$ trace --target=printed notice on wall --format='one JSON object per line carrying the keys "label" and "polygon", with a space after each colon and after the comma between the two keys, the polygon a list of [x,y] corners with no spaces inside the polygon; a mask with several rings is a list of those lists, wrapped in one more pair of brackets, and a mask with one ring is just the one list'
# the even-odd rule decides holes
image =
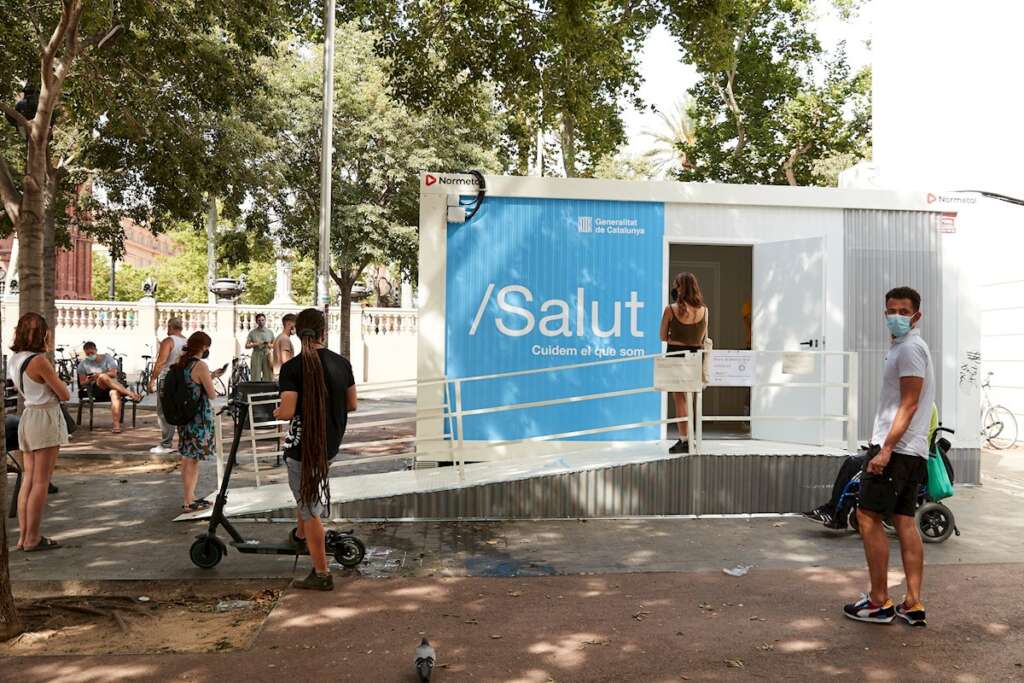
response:
{"label": "printed notice on wall", "polygon": [[783,364],[782,373],[788,375],[807,375],[814,374],[816,363],[815,355],[810,353],[802,352],[786,352],[783,357]]}
{"label": "printed notice on wall", "polygon": [[710,386],[752,386],[754,378],[754,355],[753,351],[733,350],[713,350],[710,355],[709,382]]}

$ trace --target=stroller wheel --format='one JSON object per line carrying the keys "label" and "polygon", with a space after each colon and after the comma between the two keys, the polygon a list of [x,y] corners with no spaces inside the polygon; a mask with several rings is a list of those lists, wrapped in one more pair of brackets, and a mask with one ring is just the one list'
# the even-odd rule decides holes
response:
{"label": "stroller wheel", "polygon": [[929,543],[941,543],[948,539],[955,529],[955,519],[951,510],[943,504],[934,502],[926,502],[918,508],[915,515],[918,527],[924,542]]}

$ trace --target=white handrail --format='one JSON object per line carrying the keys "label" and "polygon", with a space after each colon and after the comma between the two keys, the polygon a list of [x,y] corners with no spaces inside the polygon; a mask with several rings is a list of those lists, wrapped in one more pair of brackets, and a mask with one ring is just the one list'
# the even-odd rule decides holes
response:
{"label": "white handrail", "polygon": [[[571,396],[544,400],[471,408],[463,408],[462,384],[469,382],[525,376],[625,362],[683,355],[688,352],[674,352],[594,361],[534,369],[456,378],[432,378],[428,380],[404,380],[378,383],[385,386],[427,385],[444,384],[446,399],[443,405],[417,409],[412,416],[350,423],[350,428],[359,429],[411,422],[415,424],[438,417],[447,422],[447,434],[428,436],[405,436],[343,444],[343,450],[364,447],[408,444],[423,445],[445,443],[447,449],[419,451],[418,456],[448,453],[460,469],[464,466],[466,453],[463,418],[642,394],[662,391],[652,386]],[[834,423],[846,425],[847,447],[852,451],[857,449],[857,354],[853,352],[831,351],[758,351],[754,353],[775,355],[795,353],[846,358],[847,382],[819,382],[775,382],[753,383],[750,388],[794,388],[845,389],[845,415],[762,415],[704,416],[702,391],[688,393],[690,408],[685,418],[676,417],[641,421],[506,440],[485,442],[489,448],[518,444],[596,435],[665,424],[686,422],[690,429],[694,454],[702,451],[703,422],[743,422],[780,421]],[[250,395],[250,399],[268,396],[267,400],[250,401],[250,406],[276,403],[276,391]],[[370,456],[374,461],[408,457],[409,453],[399,453]]]}

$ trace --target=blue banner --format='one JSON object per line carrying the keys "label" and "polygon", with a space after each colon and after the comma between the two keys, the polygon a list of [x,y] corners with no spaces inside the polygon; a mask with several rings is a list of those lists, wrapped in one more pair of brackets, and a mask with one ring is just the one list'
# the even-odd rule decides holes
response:
{"label": "blue banner", "polygon": [[[447,226],[446,297],[446,372],[449,379],[659,353],[662,347],[658,336],[663,293],[664,207],[662,203],[489,197],[471,222]],[[501,441],[659,419],[662,399],[657,392],[464,418],[464,438]],[[465,383],[463,390],[463,409],[472,409],[652,386],[652,362],[633,361],[519,377]],[[660,427],[653,426],[580,437],[592,440],[648,440],[660,438]]]}

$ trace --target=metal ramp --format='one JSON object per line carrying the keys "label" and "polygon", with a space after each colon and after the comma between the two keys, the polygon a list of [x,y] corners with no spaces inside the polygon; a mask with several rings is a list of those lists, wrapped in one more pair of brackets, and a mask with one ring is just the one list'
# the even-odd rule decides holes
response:
{"label": "metal ramp", "polygon": [[[583,447],[579,450],[444,467],[331,478],[331,518],[359,520],[448,519],[538,519],[796,512],[817,505],[829,492],[845,449],[747,440],[705,441],[702,454],[668,454],[669,441]],[[226,509],[228,516],[267,519],[293,519],[295,505],[287,484],[231,489]],[[178,520],[203,519],[209,511],[179,515]]]}

